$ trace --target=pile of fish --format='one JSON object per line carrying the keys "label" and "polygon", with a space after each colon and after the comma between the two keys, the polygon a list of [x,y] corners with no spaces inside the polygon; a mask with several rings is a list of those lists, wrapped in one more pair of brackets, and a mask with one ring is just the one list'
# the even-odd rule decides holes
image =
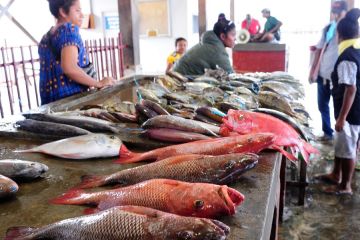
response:
{"label": "pile of fish", "polygon": [[[56,135],[65,139],[48,143],[26,150],[19,150],[24,153],[38,152],[57,157],[77,160],[118,156],[116,163],[124,164],[145,161],[154,161],[147,164],[101,176],[88,175],[83,176],[80,183],[62,195],[51,200],[51,204],[80,205],[88,205],[97,207],[85,210],[86,216],[65,220],[38,228],[27,228],[21,227],[9,229],[5,239],[45,239],[59,236],[63,239],[82,239],[87,233],[93,239],[225,239],[230,230],[225,224],[211,219],[235,214],[236,208],[245,200],[245,196],[236,190],[225,185],[237,181],[243,173],[256,167],[259,158],[258,153],[265,149],[277,150],[293,161],[297,160],[300,153],[305,160],[309,160],[310,154],[318,152],[306,140],[308,135],[303,131],[309,117],[301,102],[304,97],[304,90],[299,81],[286,73],[280,72],[270,73],[234,74],[229,75],[223,70],[219,68],[215,70],[207,70],[204,76],[188,78],[173,72],[137,86],[137,103],[107,100],[102,105],[88,105],[76,111],[46,114],[24,114],[25,119],[15,124],[21,130],[42,134]],[[122,127],[141,128],[141,136],[173,145],[140,153],[130,151],[117,135]],[[116,188],[90,192],[86,189],[106,186],[115,184]],[[285,151],[282,147],[289,147],[290,152]]]}
{"label": "pile of fish", "polygon": [[37,162],[26,161],[22,160],[10,159],[0,160],[0,200],[7,198],[12,197],[16,194],[19,188],[17,182],[30,181],[42,177],[44,173],[48,171],[48,166]]}

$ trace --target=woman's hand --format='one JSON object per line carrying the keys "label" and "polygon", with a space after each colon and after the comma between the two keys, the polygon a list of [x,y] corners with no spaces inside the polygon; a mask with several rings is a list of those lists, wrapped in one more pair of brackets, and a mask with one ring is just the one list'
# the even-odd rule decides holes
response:
{"label": "woman's hand", "polygon": [[116,81],[112,78],[110,77],[106,77],[104,78],[100,81],[98,83],[96,87],[101,89],[102,88],[109,86],[110,86],[114,85]]}

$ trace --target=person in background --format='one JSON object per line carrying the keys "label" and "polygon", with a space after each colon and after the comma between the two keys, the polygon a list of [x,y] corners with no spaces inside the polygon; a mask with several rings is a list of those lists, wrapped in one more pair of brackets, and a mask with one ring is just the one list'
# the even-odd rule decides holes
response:
{"label": "person in background", "polygon": [[336,36],[336,24],[345,16],[347,9],[347,3],[344,1],[337,1],[332,4],[331,12],[333,21],[324,28],[320,42],[316,46],[315,56],[310,72],[309,79],[310,83],[317,82],[317,96],[318,108],[321,114],[323,136],[318,138],[319,141],[330,142],[333,140],[333,130],[331,125],[329,103],[331,95],[331,74],[334,68],[335,63],[338,57],[338,48]]}
{"label": "person in background", "polygon": [[235,45],[236,34],[235,25],[232,21],[230,21],[225,18],[219,18],[218,22],[214,24],[213,30],[205,32],[202,36],[201,42],[193,47],[184,54],[175,65],[173,70],[180,73],[184,75],[201,75],[205,73],[205,69],[215,69],[219,67],[223,69],[229,73],[233,72],[228,53],[226,51],[226,47],[233,48]]}
{"label": "person in background", "polygon": [[332,82],[333,84],[332,93],[334,105],[334,110],[336,122],[335,128],[336,132],[335,143],[335,159],[333,171],[330,174],[318,175],[318,179],[326,180],[331,183],[336,184],[336,187],[327,188],[324,192],[340,195],[346,194],[351,195],[352,193],[351,183],[355,167],[357,152],[357,145],[360,135],[360,48],[359,27],[358,20],[360,16],[360,9],[356,8],[349,11],[343,19],[338,23],[337,27],[339,46],[339,56],[335,64],[334,70],[332,74]]}
{"label": "person in background", "polygon": [[280,41],[280,27],[282,26],[282,22],[276,19],[275,17],[271,16],[270,10],[266,8],[262,10],[262,13],[263,17],[267,19],[266,23],[265,24],[264,29],[262,33],[256,35],[253,39],[253,41],[258,42],[276,42]]}
{"label": "person in background", "polygon": [[170,71],[172,68],[175,62],[179,60],[183,55],[186,52],[188,43],[187,44],[187,40],[184,38],[180,37],[175,40],[175,50],[167,59],[167,64],[166,73]]}
{"label": "person in background", "polygon": [[111,78],[106,78],[98,82],[90,76],[82,69],[89,65],[89,58],[80,35],[79,30],[84,16],[81,11],[80,0],[48,0],[51,14],[56,18],[56,25],[50,29],[48,33],[44,35],[39,45],[40,69],[40,87],[41,105],[46,104],[75,94],[87,91],[89,87],[102,88],[106,86],[112,85],[116,82]]}
{"label": "person in background", "polygon": [[218,16],[218,21],[222,20],[226,20],[225,14],[224,13],[220,13]]}
{"label": "person in background", "polygon": [[250,14],[248,14],[247,13],[245,21],[244,19],[241,26],[242,29],[245,29],[249,31],[251,37],[252,37],[259,33],[261,28],[260,24],[259,23],[257,19],[252,18]]}

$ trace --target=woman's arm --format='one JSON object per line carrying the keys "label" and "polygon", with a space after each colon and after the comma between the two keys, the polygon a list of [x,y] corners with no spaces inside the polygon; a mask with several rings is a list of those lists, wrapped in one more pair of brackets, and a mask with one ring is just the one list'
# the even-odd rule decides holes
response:
{"label": "woman's arm", "polygon": [[63,48],[62,47],[61,56],[61,67],[63,71],[66,76],[80,84],[91,87],[101,88],[109,85],[113,85],[114,84],[114,80],[110,78],[106,78],[100,81],[99,82],[87,75],[78,65],[78,50],[77,46],[67,46]]}

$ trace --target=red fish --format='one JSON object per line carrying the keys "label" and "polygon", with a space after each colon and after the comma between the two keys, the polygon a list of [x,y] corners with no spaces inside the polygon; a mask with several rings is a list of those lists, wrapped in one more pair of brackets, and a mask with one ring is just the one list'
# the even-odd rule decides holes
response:
{"label": "red fish", "polygon": [[[186,216],[213,218],[225,215],[231,215],[235,214],[235,208],[244,201],[244,196],[239,192],[224,185],[219,185],[203,183],[190,183],[173,180],[163,179],[150,180],[127,187],[91,193],[85,193],[83,190],[71,191],[55,199],[51,200],[52,203],[59,204],[82,205],[96,205],[97,209],[95,211],[108,209],[115,206],[132,205],[148,207],[175,214]],[[88,213],[94,211],[86,211]]]}
{"label": "red fish", "polygon": [[214,156],[235,153],[257,153],[264,149],[268,148],[275,142],[275,136],[271,133],[258,133],[256,134],[252,134],[241,136],[236,136],[204,140],[196,141],[188,143],[170,146],[153,150],[143,153],[135,153],[128,150],[123,144],[120,149],[120,157],[117,163],[129,163],[150,160],[161,160],[169,157],[187,154],[195,154],[212,155]]}
{"label": "red fish", "polygon": [[[251,134],[264,132],[273,133],[276,137],[273,148],[280,151],[289,159],[293,161],[297,160],[296,152],[300,152],[304,160],[308,163],[309,159],[311,153],[317,154],[318,150],[302,139],[298,133],[288,124],[272,116],[266,114],[239,110],[229,110],[228,115],[223,119],[223,123],[221,127],[221,136],[227,136],[235,134]],[[290,147],[292,153],[289,153],[279,147],[283,147],[281,146]]]}

